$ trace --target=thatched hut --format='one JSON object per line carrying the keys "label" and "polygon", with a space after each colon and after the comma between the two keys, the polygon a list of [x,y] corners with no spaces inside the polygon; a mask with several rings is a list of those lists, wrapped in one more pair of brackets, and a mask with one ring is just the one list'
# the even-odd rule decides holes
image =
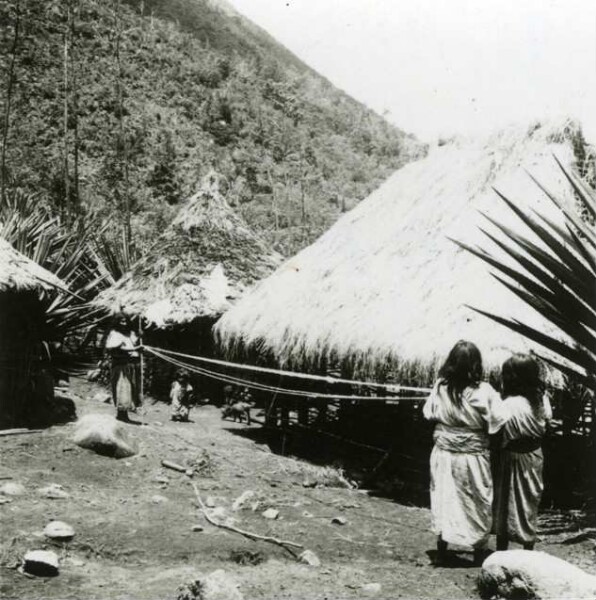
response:
{"label": "thatched hut", "polygon": [[573,203],[573,193],[553,158],[553,153],[566,165],[574,165],[582,130],[570,121],[562,126],[535,125],[526,129],[512,128],[480,141],[456,140],[436,148],[424,159],[403,167],[316,241],[287,262],[224,315],[216,326],[216,334],[227,349],[256,346],[269,349],[281,363],[303,367],[339,359],[369,372],[390,365],[399,378],[422,386],[432,381],[438,362],[458,339],[470,339],[478,344],[489,366],[497,366],[510,351],[527,351],[533,347],[526,339],[474,312],[469,305],[511,317],[550,331],[553,327],[492,277],[487,265],[456,245],[450,238],[485,247],[502,256],[497,246],[490,246],[479,228],[492,229],[480,211],[525,233],[524,227],[494,192],[493,187],[526,207],[560,221],[560,215],[525,170],[550,190]]}
{"label": "thatched hut", "polygon": [[67,292],[66,285],[57,277],[17,251],[5,240],[0,238],[0,428],[37,424],[42,418],[42,414],[53,397],[53,381],[45,359],[47,354],[44,350],[45,304],[48,294],[57,290]]}
{"label": "thatched hut", "polygon": [[[559,126],[547,125],[508,129],[483,140],[455,140],[433,149],[425,159],[404,166],[310,246],[290,259],[222,316],[214,328],[217,341],[233,356],[254,348],[270,354],[285,367],[318,371],[340,366],[345,376],[369,377],[417,386],[429,385],[436,375],[437,366],[457,339],[468,339],[478,344],[488,367],[498,367],[511,351],[527,351],[535,348],[525,338],[473,311],[470,306],[519,320],[544,331],[554,333],[553,326],[492,277],[488,265],[459,247],[451,239],[482,247],[507,260],[496,245],[491,245],[479,228],[495,231],[482,212],[527,236],[528,230],[494,192],[494,186],[516,203],[560,223],[561,216],[525,170],[565,201],[573,204],[573,193],[553,157],[553,153],[566,166],[580,165],[585,172],[585,150],[580,128],[572,122]],[[326,433],[388,450],[390,457],[375,469],[375,477],[387,477],[397,493],[419,491],[423,500],[428,491],[428,458],[431,443],[430,428],[422,422],[418,402],[342,402],[336,417],[327,419]],[[549,494],[558,489],[569,492],[591,472],[585,445],[564,447],[559,436],[547,448]],[[290,398],[275,405],[294,411]],[[576,456],[573,466],[559,457]],[[292,430],[296,437],[303,431],[299,427]],[[373,466],[379,455],[372,455]]]}
{"label": "thatched hut", "polygon": [[[111,313],[123,312],[133,319],[140,319],[146,328],[145,341],[155,345],[198,354],[210,354],[212,350],[212,324],[238,299],[259,280],[270,274],[281,263],[281,257],[267,246],[230,207],[220,192],[216,174],[212,173],[203,180],[199,191],[183,205],[177,216],[143,258],[136,263],[127,275],[99,296],[96,303]],[[163,393],[168,383],[158,376],[157,392]]]}

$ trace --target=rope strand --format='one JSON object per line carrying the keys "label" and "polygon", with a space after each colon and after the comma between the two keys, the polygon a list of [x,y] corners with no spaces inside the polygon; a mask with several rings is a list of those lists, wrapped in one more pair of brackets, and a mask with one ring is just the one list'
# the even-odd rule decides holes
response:
{"label": "rope strand", "polygon": [[380,383],[330,377],[276,369],[226,361],[199,356],[190,355],[166,349],[144,346],[145,349],[158,351],[165,354],[189,359],[232,368],[285,376],[297,378],[324,382],[330,384],[336,384],[340,383],[366,387],[377,387],[386,389],[397,393],[400,391],[407,391],[424,394],[432,392],[431,388],[421,387],[403,386],[396,384],[384,384]]}

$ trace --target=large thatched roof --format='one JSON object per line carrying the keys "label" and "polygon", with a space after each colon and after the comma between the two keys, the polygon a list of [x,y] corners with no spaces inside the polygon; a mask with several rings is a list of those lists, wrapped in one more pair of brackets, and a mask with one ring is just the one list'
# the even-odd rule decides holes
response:
{"label": "large thatched roof", "polygon": [[0,237],[0,291],[15,290],[15,291],[34,290],[47,290],[58,289],[63,291],[67,291],[67,286],[59,278],[13,248],[9,242]]}
{"label": "large thatched roof", "polygon": [[479,209],[525,234],[527,230],[495,194],[493,185],[518,203],[560,220],[555,208],[523,169],[527,169],[550,190],[573,203],[571,189],[553,158],[553,153],[567,166],[575,161],[573,145],[582,139],[578,126],[568,122],[562,126],[538,125],[525,129],[511,128],[482,141],[455,141],[434,149],[426,159],[404,166],[314,243],[281,266],[221,318],[214,331],[225,348],[256,346],[271,351],[281,362],[300,366],[324,357],[355,360],[356,364],[372,369],[389,362],[411,369],[420,365],[428,375],[458,338],[476,341],[489,365],[496,366],[509,351],[527,351],[530,347],[524,338],[476,313],[465,305],[470,305],[548,329],[553,329],[493,277],[485,263],[458,247],[448,237],[479,245],[498,253],[479,232],[479,225],[491,230]]}
{"label": "large thatched roof", "polygon": [[130,272],[113,286],[101,293],[96,303],[113,313],[121,311],[132,316],[140,316],[158,327],[185,324],[201,317],[217,317],[257,281],[269,275],[281,261],[281,257],[270,249],[229,206],[219,191],[217,177],[213,172],[203,181],[199,192],[184,205],[173,222],[158,239],[149,252],[133,266]]}

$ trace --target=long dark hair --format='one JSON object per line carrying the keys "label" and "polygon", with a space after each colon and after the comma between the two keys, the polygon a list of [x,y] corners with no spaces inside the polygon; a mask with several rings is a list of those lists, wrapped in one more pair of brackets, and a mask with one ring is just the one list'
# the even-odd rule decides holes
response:
{"label": "long dark hair", "polygon": [[465,388],[470,386],[474,387],[478,385],[483,377],[483,371],[481,353],[475,344],[464,340],[459,340],[451,350],[447,358],[439,371],[439,377],[442,381],[441,383],[446,385],[448,393],[456,405],[461,405],[462,399],[462,394]]}
{"label": "long dark hair", "polygon": [[544,384],[541,375],[540,365],[533,357],[527,354],[516,353],[505,362],[502,367],[502,395],[503,399],[513,396],[522,396],[528,399],[534,408],[540,405],[544,388]]}

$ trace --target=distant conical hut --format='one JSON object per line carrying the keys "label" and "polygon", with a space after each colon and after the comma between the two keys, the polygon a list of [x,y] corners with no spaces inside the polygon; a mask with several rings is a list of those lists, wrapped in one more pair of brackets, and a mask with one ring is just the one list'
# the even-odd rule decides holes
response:
{"label": "distant conical hut", "polygon": [[[204,179],[198,192],[183,205],[176,217],[143,258],[134,265],[129,273],[99,296],[97,303],[113,314],[122,312],[134,319],[140,319],[145,330],[145,343],[194,354],[212,354],[212,324],[258,281],[271,273],[281,263],[281,257],[267,246],[230,207],[219,190],[217,175],[213,172]],[[159,370],[153,369],[152,391],[163,396],[168,387],[171,368],[160,374]]]}
{"label": "distant conical hut", "polygon": [[0,428],[39,424],[43,417],[43,413],[53,396],[53,379],[46,361],[47,353],[44,349],[45,307],[48,301],[48,295],[58,290],[67,291],[66,285],[57,277],[17,251],[5,240],[0,238]]}
{"label": "distant conical hut", "polygon": [[481,141],[453,141],[436,148],[425,159],[404,166],[310,246],[289,260],[221,318],[215,329],[225,348],[258,346],[269,350],[280,363],[304,368],[326,362],[344,362],[368,374],[390,368],[399,380],[426,386],[434,377],[439,362],[458,339],[469,339],[478,344],[489,366],[499,365],[502,358],[512,351],[526,351],[535,347],[523,337],[471,310],[470,305],[549,330],[553,327],[496,280],[485,263],[457,246],[452,239],[483,247],[502,255],[497,246],[490,246],[480,227],[491,231],[491,224],[479,213],[484,212],[496,220],[526,233],[524,226],[492,189],[496,188],[521,206],[560,221],[556,209],[527,173],[534,175],[545,187],[571,203],[574,194],[552,155],[571,168],[583,154],[581,129],[571,121],[559,127],[535,125],[526,129],[510,128]]}

